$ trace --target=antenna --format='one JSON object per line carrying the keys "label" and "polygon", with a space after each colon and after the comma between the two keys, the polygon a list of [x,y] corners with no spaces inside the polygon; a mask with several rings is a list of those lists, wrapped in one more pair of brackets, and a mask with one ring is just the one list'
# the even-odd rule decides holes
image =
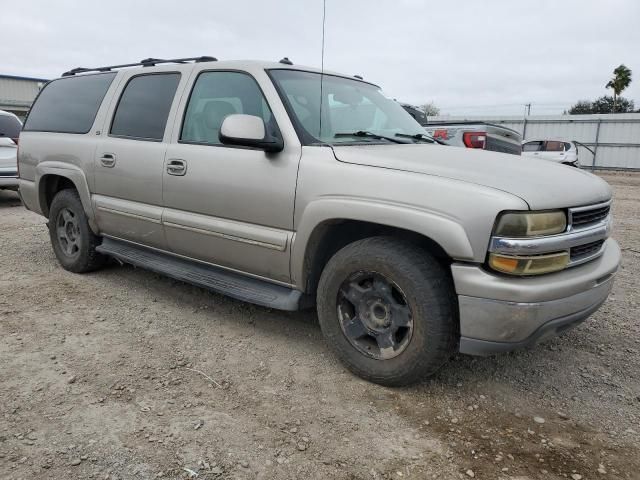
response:
{"label": "antenna", "polygon": [[322,134],[322,121],[323,115],[322,111],[323,99],[323,88],[324,66],[325,35],[326,11],[326,0],[323,0],[323,5],[322,28],[322,37],[321,60],[321,67],[320,90],[320,99],[319,116],[320,114],[319,123],[319,133],[318,137],[320,138]]}

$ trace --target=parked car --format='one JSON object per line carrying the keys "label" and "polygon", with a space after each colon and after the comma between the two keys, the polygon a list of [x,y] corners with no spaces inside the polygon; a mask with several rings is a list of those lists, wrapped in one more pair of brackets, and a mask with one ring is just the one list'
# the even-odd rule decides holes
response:
{"label": "parked car", "polygon": [[522,138],[519,132],[500,125],[483,122],[476,122],[454,121],[450,122],[440,121],[431,121],[416,107],[406,104],[401,104],[404,109],[419,123],[423,126],[426,132],[440,143],[461,147],[487,150],[517,155],[521,155],[521,144]]}
{"label": "parked car", "polygon": [[0,110],[0,189],[11,189],[16,190],[18,186],[17,157],[17,151],[18,139],[22,125],[18,117],[11,113],[6,111]]}
{"label": "parked car", "polygon": [[537,139],[533,140],[528,140],[522,143],[522,155],[532,157],[572,166],[579,167],[578,155],[578,151],[576,143],[572,141],[562,140],[557,139],[553,140],[548,140]]}
{"label": "parked car", "polygon": [[606,182],[586,172],[524,158],[514,162],[510,156],[480,149],[457,149],[435,144],[399,104],[383,95],[377,85],[354,77],[283,63],[236,61],[218,62],[203,58],[147,61],[125,68],[74,69],[43,87],[28,116],[20,140],[20,193],[26,208],[46,216],[53,249],[62,267],[77,274],[98,269],[110,257],[256,304],[289,311],[316,306],[322,333],[347,368],[369,380],[390,386],[414,382],[436,372],[455,352],[484,355],[526,346],[575,326],[599,308],[608,296],[620,259],[620,248],[610,236],[611,189]]}

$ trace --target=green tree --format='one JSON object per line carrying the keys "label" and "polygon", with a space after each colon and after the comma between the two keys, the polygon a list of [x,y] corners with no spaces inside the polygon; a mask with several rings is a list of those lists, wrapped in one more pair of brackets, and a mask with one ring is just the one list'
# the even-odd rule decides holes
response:
{"label": "green tree", "polygon": [[619,97],[615,98],[610,96],[604,96],[595,100],[592,104],[592,113],[596,114],[601,113],[630,113],[634,111],[634,102],[623,97]]}
{"label": "green tree", "polygon": [[581,100],[571,107],[568,112],[570,115],[587,114],[593,114],[592,107],[592,102],[587,100]]}
{"label": "green tree", "polygon": [[614,94],[613,97],[613,106],[612,113],[617,113],[618,98],[622,92],[628,87],[631,82],[631,70],[623,64],[622,64],[613,70],[614,75],[612,79],[606,84],[606,88],[611,88]]}
{"label": "green tree", "polygon": [[583,114],[598,114],[621,113],[632,113],[635,107],[634,102],[623,97],[618,97],[615,101],[615,108],[614,105],[614,98],[611,96],[603,96],[591,102],[586,100],[579,101],[569,109],[568,113],[572,115]]}

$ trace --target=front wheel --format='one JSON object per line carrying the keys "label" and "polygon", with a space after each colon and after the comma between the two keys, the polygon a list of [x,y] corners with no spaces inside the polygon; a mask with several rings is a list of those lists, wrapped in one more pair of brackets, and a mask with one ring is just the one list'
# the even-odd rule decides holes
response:
{"label": "front wheel", "polygon": [[73,189],[65,189],[56,194],[51,204],[48,224],[51,242],[55,254],[60,264],[67,270],[77,273],[89,272],[98,268],[104,264],[106,258],[96,251],[101,239],[93,233],[90,227],[79,196],[77,191]]}
{"label": "front wheel", "polygon": [[434,374],[450,357],[455,350],[457,326],[452,282],[447,272],[433,256],[416,246],[391,237],[372,237],[349,244],[334,255],[324,269],[318,286],[317,301],[320,326],[330,346],[349,369],[365,379],[388,386],[398,386],[413,383]]}

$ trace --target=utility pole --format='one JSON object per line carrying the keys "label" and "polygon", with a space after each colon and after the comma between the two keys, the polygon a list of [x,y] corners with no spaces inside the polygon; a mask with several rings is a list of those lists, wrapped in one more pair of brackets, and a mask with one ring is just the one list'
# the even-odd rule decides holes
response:
{"label": "utility pole", "polygon": [[531,103],[529,103],[524,105],[526,110],[526,116],[529,116],[531,111]]}

